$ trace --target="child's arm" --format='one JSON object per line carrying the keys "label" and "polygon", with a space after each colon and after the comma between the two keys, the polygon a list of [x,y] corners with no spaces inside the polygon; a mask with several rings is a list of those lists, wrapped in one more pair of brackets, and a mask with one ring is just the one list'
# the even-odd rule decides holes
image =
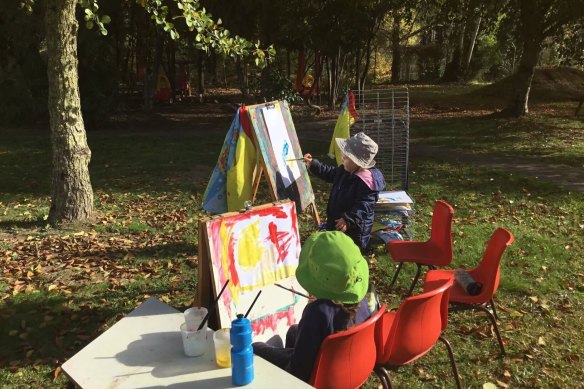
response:
{"label": "child's arm", "polygon": [[[337,171],[338,167],[333,166],[324,164],[318,160],[310,158],[310,164],[308,167],[309,171],[320,178],[330,183],[333,183],[336,175],[337,175]],[[305,158],[306,161],[306,155]]]}

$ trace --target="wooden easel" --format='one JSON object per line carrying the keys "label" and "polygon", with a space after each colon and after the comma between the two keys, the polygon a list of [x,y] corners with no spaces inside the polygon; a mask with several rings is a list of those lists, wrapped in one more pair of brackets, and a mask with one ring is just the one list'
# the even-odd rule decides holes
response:
{"label": "wooden easel", "polygon": [[[272,174],[268,173],[268,166],[270,166],[270,171],[273,171],[273,166],[271,146],[263,118],[257,114],[257,110],[264,107],[277,105],[283,112],[284,119],[287,125],[288,134],[292,143],[296,155],[301,154],[298,139],[292,122],[287,103],[275,101],[266,103],[249,106],[246,107],[253,129],[252,133],[254,142],[258,148],[258,161],[252,184],[252,202],[255,202],[262,176],[265,176],[271,189],[271,194],[274,201],[285,199],[278,196],[277,183]],[[301,163],[301,168],[303,175],[301,179],[306,181],[306,188],[309,193],[304,193],[300,196],[311,196],[309,202],[306,198],[292,199],[296,202],[300,202],[300,207],[296,206],[303,211],[310,206],[316,226],[320,225],[320,219],[316,205],[314,196],[306,168]]]}

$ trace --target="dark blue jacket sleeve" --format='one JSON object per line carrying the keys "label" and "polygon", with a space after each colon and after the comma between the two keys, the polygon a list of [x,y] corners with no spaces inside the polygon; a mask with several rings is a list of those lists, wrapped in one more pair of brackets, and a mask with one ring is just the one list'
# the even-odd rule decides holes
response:
{"label": "dark blue jacket sleeve", "polygon": [[338,167],[333,166],[324,164],[317,159],[313,159],[310,165],[309,169],[311,173],[324,180],[330,183],[333,183],[336,176]]}
{"label": "dark blue jacket sleeve", "polygon": [[310,380],[311,376],[320,347],[325,338],[331,333],[330,322],[327,318],[327,315],[320,309],[318,304],[310,303],[305,308],[301,319],[298,325],[298,331],[294,351],[287,369],[293,375],[306,382]]}

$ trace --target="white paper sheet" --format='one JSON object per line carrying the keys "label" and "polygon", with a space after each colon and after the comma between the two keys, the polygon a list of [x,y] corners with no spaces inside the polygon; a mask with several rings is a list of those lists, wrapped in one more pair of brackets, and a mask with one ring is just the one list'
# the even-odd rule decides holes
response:
{"label": "white paper sheet", "polygon": [[282,177],[283,183],[285,187],[289,187],[294,181],[300,177],[301,173],[298,165],[299,161],[294,160],[302,157],[295,155],[281,111],[277,109],[269,107],[264,107],[262,112],[275,156],[279,171]]}

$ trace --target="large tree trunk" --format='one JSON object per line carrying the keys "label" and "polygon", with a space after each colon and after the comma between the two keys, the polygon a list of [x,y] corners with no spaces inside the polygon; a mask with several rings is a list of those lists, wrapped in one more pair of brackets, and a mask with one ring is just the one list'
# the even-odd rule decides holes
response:
{"label": "large tree trunk", "polygon": [[517,71],[513,77],[513,97],[508,106],[504,109],[503,113],[511,116],[518,117],[528,114],[528,100],[532,81],[534,73],[542,48],[542,43],[534,40],[529,40],[524,42],[524,46],[520,64]]}
{"label": "large tree trunk", "polygon": [[513,82],[512,99],[502,113],[510,116],[519,117],[528,114],[528,100],[531,84],[536,66],[543,47],[545,20],[545,16],[549,9],[549,3],[547,7],[534,7],[531,1],[527,0],[523,0],[519,2],[520,8],[520,32],[523,43],[523,50],[519,66],[513,77]]}
{"label": "large tree trunk", "polygon": [[49,222],[53,225],[70,221],[83,221],[89,219],[93,212],[93,196],[88,167],[91,155],[87,142],[85,129],[81,111],[78,82],[77,38],[78,26],[75,15],[76,0],[47,0],[46,19],[46,32],[48,63],[48,83],[49,87],[48,106],[50,117],[52,156],[51,206],[49,213]]}

